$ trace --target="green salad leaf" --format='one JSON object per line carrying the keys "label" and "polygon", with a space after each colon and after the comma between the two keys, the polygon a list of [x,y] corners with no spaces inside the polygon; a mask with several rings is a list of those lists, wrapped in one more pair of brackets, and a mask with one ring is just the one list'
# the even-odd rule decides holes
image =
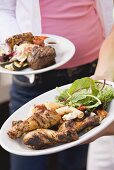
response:
{"label": "green salad leaf", "polygon": [[114,97],[114,90],[111,86],[107,85],[105,85],[103,89],[99,91],[98,95],[96,96],[100,99],[98,100],[101,100],[102,103],[106,103],[111,101]]}
{"label": "green salad leaf", "polygon": [[95,81],[92,79],[88,77],[86,77],[84,78],[75,80],[72,84],[68,91],[71,95],[72,94],[79,91],[83,89],[87,89],[88,90],[94,94],[97,94],[98,93],[98,89],[96,88]]}
{"label": "green salad leaf", "polygon": [[83,105],[89,110],[95,109],[97,107],[102,104],[104,106],[114,98],[114,89],[111,85],[107,85],[104,80],[104,83],[98,82],[100,81],[93,80],[93,79],[89,77],[85,77],[85,78],[75,80],[68,89],[62,90],[58,87],[57,88],[57,89],[59,93],[60,94],[56,97],[56,101],[62,103],[62,104],[77,107]]}

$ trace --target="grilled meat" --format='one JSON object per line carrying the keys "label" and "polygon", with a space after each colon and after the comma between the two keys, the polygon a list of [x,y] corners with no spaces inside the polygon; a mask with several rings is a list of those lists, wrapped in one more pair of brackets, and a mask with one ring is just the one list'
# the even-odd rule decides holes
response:
{"label": "grilled meat", "polygon": [[72,127],[72,129],[66,128],[63,132],[59,132],[48,129],[38,129],[28,133],[24,136],[23,140],[24,144],[28,146],[29,148],[36,149],[42,149],[47,148],[56,144],[62,143],[66,143],[70,142],[75,141],[78,139],[78,136],[76,132]]}
{"label": "grilled meat", "polygon": [[38,69],[44,68],[51,65],[55,63],[55,58],[56,56],[55,49],[49,46],[43,46],[45,47],[38,46],[40,47],[36,46],[34,48],[33,46],[32,52],[32,56],[29,56],[27,59],[28,63],[31,68],[35,70]]}
{"label": "grilled meat", "polygon": [[25,41],[32,43],[33,43],[33,39],[34,37],[31,32],[27,32],[29,33],[18,34],[11,37],[7,39],[6,38],[6,43],[9,45],[12,50],[13,50],[14,45],[21,43],[23,43]]}
{"label": "grilled meat", "polygon": [[62,124],[58,130],[59,131],[55,131],[47,129],[38,129],[28,133],[24,136],[23,140],[24,144],[26,144],[29,148],[36,149],[40,149],[47,148],[54,145],[54,144],[65,143],[71,142],[77,140],[78,138],[77,132],[78,133],[84,129],[91,126],[95,126],[99,125],[99,117],[97,116],[92,116],[87,118],[82,121],[78,122],[75,120],[66,121]]}
{"label": "grilled meat", "polygon": [[99,125],[100,123],[99,117],[97,116],[90,116],[92,117],[88,117],[83,120],[79,121],[75,120],[77,119],[66,121],[63,123],[61,125],[58,130],[59,131],[64,131],[67,127],[68,129],[68,127],[72,129],[72,128],[75,129],[76,132],[78,133],[84,129],[89,127],[92,126],[94,127],[95,126]]}
{"label": "grilled meat", "polygon": [[108,113],[103,109],[98,109],[95,111],[96,115],[98,115],[101,122],[105,117],[106,117]]}
{"label": "grilled meat", "polygon": [[[105,117],[106,117],[107,113],[105,110],[101,109],[96,109],[94,114],[91,114],[91,116],[85,117],[82,119],[77,118],[69,120],[65,120],[65,122],[62,118],[62,115],[58,114],[57,110],[63,107],[63,106],[56,103],[49,103],[48,101],[48,103],[36,105],[30,110],[29,116],[26,120],[14,121],[12,123],[12,127],[8,132],[9,137],[13,139],[20,138],[23,134],[23,143],[29,147],[29,148],[36,149],[41,149],[48,148],[55,145],[59,144],[66,143],[78,140],[78,135],[80,135],[83,133],[85,133],[96,126],[98,126]],[[56,124],[56,130],[52,129]]]}
{"label": "grilled meat", "polygon": [[21,121],[13,122],[13,126],[12,127],[8,132],[9,137],[13,139],[19,138],[20,137],[26,132],[28,132],[34,130],[38,128],[49,128],[55,125],[60,121],[61,117],[61,116],[56,113],[57,112],[53,110],[49,110],[44,106],[46,105],[40,104],[42,105],[38,105],[34,106],[33,110],[31,111],[33,112],[32,115],[25,120]]}

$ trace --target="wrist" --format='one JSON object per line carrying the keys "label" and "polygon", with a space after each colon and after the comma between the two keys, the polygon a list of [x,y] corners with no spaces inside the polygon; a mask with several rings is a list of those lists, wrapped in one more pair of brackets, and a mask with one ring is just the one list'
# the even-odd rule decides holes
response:
{"label": "wrist", "polygon": [[104,136],[114,135],[114,120],[104,131],[103,137]]}
{"label": "wrist", "polygon": [[99,77],[97,78],[103,80],[101,79],[105,79],[110,81],[114,81],[114,70],[112,70],[109,68],[105,69],[105,70],[102,68],[98,69],[100,68],[96,68],[94,75],[95,77]]}

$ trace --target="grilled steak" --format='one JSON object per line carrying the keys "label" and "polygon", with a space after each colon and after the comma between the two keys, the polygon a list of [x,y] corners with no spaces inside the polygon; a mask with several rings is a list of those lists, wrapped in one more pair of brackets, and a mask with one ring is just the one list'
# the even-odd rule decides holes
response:
{"label": "grilled steak", "polygon": [[51,65],[55,63],[55,55],[56,57],[55,49],[49,46],[42,47],[38,46],[35,46],[32,50],[32,56],[29,56],[27,59],[28,63],[31,68],[35,70],[38,69],[44,68]]}

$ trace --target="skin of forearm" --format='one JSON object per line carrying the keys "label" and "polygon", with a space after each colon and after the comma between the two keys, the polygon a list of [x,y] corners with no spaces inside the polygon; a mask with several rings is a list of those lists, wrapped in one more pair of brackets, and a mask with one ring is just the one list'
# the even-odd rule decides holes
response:
{"label": "skin of forearm", "polygon": [[[98,63],[96,68],[95,75],[98,79],[99,76],[102,80],[103,78],[109,80],[114,81],[114,25],[111,32],[109,35],[104,41],[101,47],[99,55]],[[103,133],[99,135],[101,136],[114,135],[114,121],[102,132]]]}
{"label": "skin of forearm", "polygon": [[95,75],[105,79],[113,81],[114,79],[114,25],[111,32],[109,35],[104,41],[101,47],[99,55],[98,63],[96,68]]}
{"label": "skin of forearm", "polygon": [[106,129],[104,132],[104,135],[107,135],[105,136],[110,135],[114,135],[114,120]]}

